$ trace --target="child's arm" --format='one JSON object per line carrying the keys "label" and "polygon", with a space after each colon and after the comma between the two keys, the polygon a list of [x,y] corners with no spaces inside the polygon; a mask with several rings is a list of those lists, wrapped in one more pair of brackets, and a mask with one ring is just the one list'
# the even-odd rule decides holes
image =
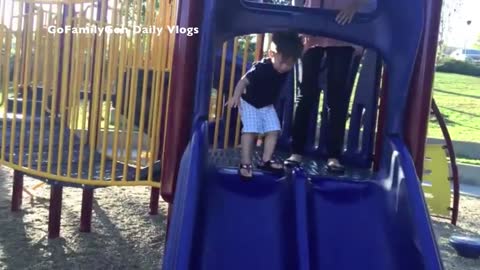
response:
{"label": "child's arm", "polygon": [[228,100],[226,104],[228,107],[229,108],[237,108],[240,103],[240,98],[242,94],[243,93],[244,93],[249,83],[249,81],[246,76],[243,76],[242,78],[236,85],[233,96]]}

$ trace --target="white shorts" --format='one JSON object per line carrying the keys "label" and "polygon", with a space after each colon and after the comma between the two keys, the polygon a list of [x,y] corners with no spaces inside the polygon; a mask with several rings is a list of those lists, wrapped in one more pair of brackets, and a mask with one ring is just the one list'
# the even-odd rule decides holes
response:
{"label": "white shorts", "polygon": [[268,106],[261,108],[257,108],[242,99],[241,99],[239,111],[243,125],[242,133],[253,133],[264,134],[268,132],[279,131],[281,130],[279,119],[277,115],[276,111],[273,105]]}

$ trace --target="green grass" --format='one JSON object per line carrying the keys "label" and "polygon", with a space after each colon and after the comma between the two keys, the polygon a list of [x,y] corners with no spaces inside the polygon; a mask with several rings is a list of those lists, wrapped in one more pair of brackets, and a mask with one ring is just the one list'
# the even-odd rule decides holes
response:
{"label": "green grass", "polygon": [[[441,112],[445,119],[452,140],[459,141],[475,142],[480,143],[480,77],[476,77],[454,74],[437,72],[435,76],[434,91],[433,96]],[[436,121],[431,121],[429,124],[428,136],[434,138],[444,138]]]}

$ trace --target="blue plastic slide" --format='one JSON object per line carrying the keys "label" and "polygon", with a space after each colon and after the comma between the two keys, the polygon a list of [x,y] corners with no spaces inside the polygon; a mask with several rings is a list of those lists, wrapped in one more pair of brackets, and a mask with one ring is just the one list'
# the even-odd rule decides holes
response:
{"label": "blue plastic slide", "polygon": [[251,182],[242,182],[236,173],[236,168],[217,168],[207,163],[207,153],[206,123],[197,128],[182,161],[163,265],[163,270],[198,269],[210,270],[279,269],[385,270],[443,269],[433,234],[421,187],[415,175],[413,165],[404,144],[397,138],[390,138],[392,161],[388,168],[384,168],[371,179],[342,179],[320,176],[307,177],[301,169],[296,169],[281,178],[259,174]]}

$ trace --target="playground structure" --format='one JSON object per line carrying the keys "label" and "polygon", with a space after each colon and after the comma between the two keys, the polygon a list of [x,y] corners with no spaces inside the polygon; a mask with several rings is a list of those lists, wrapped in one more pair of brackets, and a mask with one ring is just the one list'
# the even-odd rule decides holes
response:
{"label": "playground structure", "polygon": [[[368,27],[380,23],[401,29],[399,18],[388,20],[392,13],[391,0],[377,8],[378,14],[360,15],[353,25],[341,29],[327,21],[333,15],[318,10],[245,3],[239,1],[182,1],[177,8],[177,1],[1,1],[0,8],[5,11],[7,2],[13,3],[8,23],[6,13],[0,13],[2,53],[8,54],[14,46],[14,70],[10,72],[11,57],[2,57],[0,62],[3,99],[1,164],[15,169],[12,210],[19,210],[22,196],[22,174],[29,174],[52,185],[48,236],[57,238],[60,228],[62,185],[84,188],[80,230],[89,231],[94,187],[146,185],[152,187],[151,214],[155,213],[160,188],[163,199],[174,206],[164,269],[187,269],[172,266],[173,262],[192,263],[189,257],[207,246],[214,251],[225,244],[228,229],[246,240],[234,239],[249,246],[255,242],[258,250],[267,249],[271,243],[252,241],[265,229],[290,231],[293,238],[286,239],[272,235],[279,247],[270,256],[294,246],[308,254],[325,256],[328,242],[317,247],[322,234],[313,235],[315,250],[310,249],[306,227],[311,217],[321,224],[324,218],[343,208],[322,208],[330,199],[311,196],[312,188],[322,188],[334,198],[354,194],[340,204],[359,204],[344,213],[360,219],[370,209],[380,216],[374,228],[404,233],[406,240],[385,238],[413,251],[407,253],[412,267],[423,259],[429,269],[440,269],[424,202],[415,181],[423,174],[424,144],[432,88],[418,85],[420,79],[431,83],[432,60],[421,56],[433,54],[435,23],[439,10],[433,1],[426,1],[428,8],[421,7],[423,3],[401,3],[399,8],[419,7],[410,17],[408,37],[401,40],[403,31],[379,30],[366,35]],[[237,112],[223,109],[224,100],[232,94],[234,84],[251,64],[250,53],[258,59],[263,55],[263,33],[288,28],[303,32],[328,35],[369,46],[364,56],[356,62],[356,67],[362,66],[356,88],[370,91],[355,91],[344,160],[349,166],[344,184],[331,177],[323,178],[319,158],[323,155],[325,127],[313,125],[308,147],[312,161],[302,170],[295,170],[276,185],[277,179],[259,173],[257,184],[242,186],[234,175],[240,128]],[[201,25],[201,36],[165,35],[87,35],[73,34],[53,35],[46,32],[45,26],[84,26],[90,23],[98,26],[143,25],[166,25]],[[287,150],[298,68],[292,74],[281,101],[277,105],[285,129],[280,142],[279,158]],[[450,191],[443,185],[436,191],[424,186],[424,191],[439,194],[427,199],[432,212],[451,217],[454,224],[458,209],[458,177],[453,206],[450,210]],[[396,191],[406,192],[407,197],[397,198],[397,203],[405,208],[394,219],[401,225],[390,227],[382,215],[395,215],[377,208]],[[256,223],[268,224],[246,238],[249,223],[233,223],[250,214]],[[236,247],[224,248],[224,268],[235,262]],[[302,264],[296,269],[306,269],[310,259],[298,253],[284,267],[296,265],[295,258]],[[376,233],[372,227],[363,235],[350,235],[358,245]],[[321,233],[339,225],[339,221],[332,220],[314,228]],[[371,190],[371,200],[360,202],[356,200],[362,191]],[[232,208],[232,221],[227,221],[220,203]],[[411,229],[420,243],[420,250],[411,246]],[[407,46],[403,47],[385,43],[385,35]],[[403,136],[419,142],[416,147],[404,145]],[[389,255],[395,261],[403,259],[394,248]],[[416,118],[407,125],[402,123],[408,112]],[[204,235],[195,246],[190,242],[192,235]],[[249,213],[258,202],[267,205],[257,212]],[[284,225],[275,229],[272,220],[260,219],[264,215]],[[208,265],[210,254],[203,254],[197,258]],[[388,192],[376,186],[375,182],[392,186]],[[385,104],[399,101],[399,111]],[[261,261],[271,268],[281,261]],[[315,212],[304,204],[306,200],[316,205]],[[282,206],[289,216],[278,218]],[[421,35],[423,11],[427,22]],[[390,264],[386,261],[371,262],[377,266]],[[408,83],[415,61],[415,77]],[[205,190],[211,192],[212,200],[205,199]],[[358,225],[364,230],[372,220]],[[441,198],[440,207],[430,201]],[[410,154],[414,158],[416,173],[410,161]],[[255,42],[254,53],[249,51],[251,42]],[[199,10],[213,15],[201,17]],[[356,71],[350,77],[352,88]],[[259,16],[264,16],[262,24],[257,23]],[[435,187],[437,179],[429,179]],[[319,24],[306,25],[310,20]],[[199,212],[201,205],[208,211]],[[414,102],[425,102],[417,107]],[[318,115],[312,115],[315,124]]]}
{"label": "playground structure", "polygon": [[[165,149],[167,155],[181,161],[178,177],[167,173],[170,167],[163,167],[162,192],[173,205],[163,269],[437,269],[443,269],[430,222],[429,213],[423,191],[433,196],[430,202],[446,196],[437,192],[450,185],[439,185],[439,189],[422,187],[420,179],[423,175],[427,126],[429,118],[440,4],[435,1],[381,1],[374,12],[357,16],[351,25],[341,26],[334,23],[335,13],[330,11],[242,2],[206,0],[180,2],[180,9],[184,10],[178,21],[186,25],[202,25],[201,40],[178,40],[179,46],[189,50],[199,46],[198,54],[182,57],[180,53],[176,63],[183,67],[188,65],[187,74],[196,77],[196,82],[187,82],[173,79],[177,107],[194,105],[193,115],[189,112],[182,116],[175,115],[175,134],[167,135],[166,140],[176,142]],[[223,141],[223,149],[216,141],[217,131],[212,135],[207,121],[215,53],[223,41],[245,34],[271,32],[284,29],[332,37],[365,46],[367,51],[361,60],[362,66],[356,92],[352,111],[344,160],[350,167],[345,176],[340,179],[321,170],[322,145],[322,129],[318,138],[312,128],[309,147],[311,160],[281,178],[261,172],[255,173],[255,181],[242,183],[236,173],[239,152],[231,149],[228,122],[235,120],[228,113],[224,114],[225,132],[219,141]],[[440,206],[442,214],[450,215],[454,224],[458,208],[451,210],[450,204]],[[443,171],[438,174],[432,166],[426,165],[431,172],[428,181],[437,175],[446,178],[437,180],[449,182]],[[189,142],[182,156],[176,155],[182,144]],[[284,112],[292,110],[292,98],[285,103]],[[192,95],[192,89],[196,89],[194,102],[181,98]],[[180,127],[185,120],[192,120],[192,127]],[[203,16],[189,13],[190,9],[204,11]],[[283,121],[283,132],[288,132],[290,123]],[[454,208],[458,206],[458,195],[454,200]],[[378,121],[375,113],[380,105]],[[277,154],[280,158],[285,157],[280,150]],[[434,203],[432,210],[439,210]],[[378,95],[381,87],[380,103]],[[426,154],[431,159],[431,151]]]}
{"label": "playground structure", "polygon": [[1,1],[1,26],[0,37],[2,52],[1,71],[2,77],[1,164],[15,169],[12,202],[12,211],[18,211],[22,202],[23,175],[27,174],[51,184],[49,238],[58,237],[60,229],[62,186],[73,186],[83,188],[81,231],[90,231],[93,191],[96,187],[146,185],[152,187],[150,211],[153,215],[158,211],[160,158],[161,154],[166,99],[174,39],[174,35],[136,35],[129,32],[118,34],[105,33],[101,34],[66,32],[62,34],[48,32],[53,25],[56,29],[106,27],[132,29],[134,25],[155,25],[159,27],[170,25],[175,21],[175,1],[142,2],[142,1]]}

